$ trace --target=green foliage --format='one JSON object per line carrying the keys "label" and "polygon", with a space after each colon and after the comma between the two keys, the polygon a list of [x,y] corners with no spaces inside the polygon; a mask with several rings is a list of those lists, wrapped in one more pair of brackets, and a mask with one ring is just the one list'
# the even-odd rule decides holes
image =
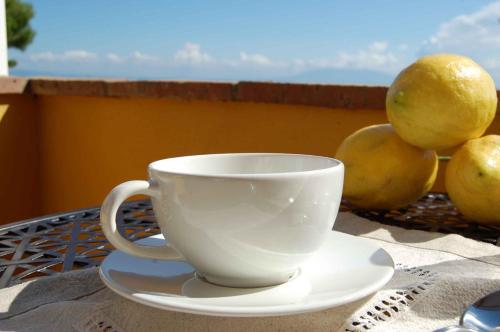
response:
{"label": "green foliage", "polygon": [[[35,36],[35,32],[31,27],[29,23],[35,14],[31,4],[25,3],[21,0],[6,0],[6,18],[7,32],[8,46],[9,48],[13,47],[24,51],[28,45],[32,42]],[[9,60],[9,67],[13,67],[18,63],[14,60]]]}

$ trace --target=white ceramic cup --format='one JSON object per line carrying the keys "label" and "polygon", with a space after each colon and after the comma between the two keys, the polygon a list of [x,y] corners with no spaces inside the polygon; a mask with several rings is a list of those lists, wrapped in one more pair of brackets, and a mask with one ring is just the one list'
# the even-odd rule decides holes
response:
{"label": "white ceramic cup", "polygon": [[[339,208],[342,192],[344,168],[341,162],[331,158],[307,155],[263,153],[238,153],[189,156],[160,160],[149,164],[150,181],[129,181],[115,187],[104,200],[101,211],[102,228],[108,240],[118,249],[131,255],[153,259],[184,260],[190,263],[202,277],[215,284],[234,287],[259,287],[284,283],[297,271],[300,265],[318,250],[333,226]],[[146,247],[135,244],[122,237],[117,230],[116,215],[120,204],[129,196],[144,194],[151,197],[155,214],[162,232],[169,241],[169,245],[161,247]]]}

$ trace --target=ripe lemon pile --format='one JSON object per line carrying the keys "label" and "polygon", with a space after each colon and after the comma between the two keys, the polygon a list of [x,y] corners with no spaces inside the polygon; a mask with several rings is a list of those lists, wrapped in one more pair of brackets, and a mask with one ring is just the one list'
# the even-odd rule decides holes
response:
{"label": "ripe lemon pile", "polygon": [[357,206],[365,208],[390,209],[402,207],[416,200],[430,190],[434,183],[438,168],[438,157],[436,151],[452,148],[456,150],[447,166],[445,183],[449,196],[465,217],[478,222],[500,225],[500,135],[482,136],[495,117],[497,105],[497,95],[494,81],[488,73],[476,63],[467,57],[447,54],[438,54],[423,57],[402,71],[390,86],[386,98],[386,111],[390,124],[373,125],[359,130],[346,138],[338,149],[336,157],[345,163],[344,197]]}

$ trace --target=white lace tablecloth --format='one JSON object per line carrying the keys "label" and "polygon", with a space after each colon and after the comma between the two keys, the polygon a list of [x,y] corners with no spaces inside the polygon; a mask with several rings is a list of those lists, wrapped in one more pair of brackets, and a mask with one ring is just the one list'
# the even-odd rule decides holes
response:
{"label": "white lace tablecloth", "polygon": [[397,265],[395,276],[382,290],[372,296],[350,304],[319,312],[281,317],[249,318],[235,318],[213,317],[164,311],[144,306],[122,298],[106,288],[100,280],[96,269],[77,271],[54,277],[43,278],[0,290],[0,331],[171,331],[420,331],[430,331],[444,326],[457,324],[460,316],[465,307],[478,298],[500,288],[500,247],[464,238],[460,236],[409,230],[368,221],[349,213],[340,213],[335,226],[336,230],[372,239],[391,254]]}

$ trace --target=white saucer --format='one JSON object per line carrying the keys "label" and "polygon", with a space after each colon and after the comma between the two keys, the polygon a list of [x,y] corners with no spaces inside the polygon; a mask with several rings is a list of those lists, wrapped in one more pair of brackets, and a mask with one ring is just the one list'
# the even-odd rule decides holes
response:
{"label": "white saucer", "polygon": [[[133,301],[157,308],[190,313],[219,316],[274,316],[300,313],[325,309],[354,301],[376,292],[390,280],[394,272],[394,263],[387,252],[369,240],[337,232],[331,232],[326,242],[315,256],[301,267],[300,271],[289,282],[278,286],[259,288],[233,288],[217,286],[206,282],[196,276],[193,269],[188,263],[137,258],[118,251],[111,253],[103,262],[100,268],[100,276],[104,283],[115,292]],[[146,245],[164,245],[165,241],[161,234],[137,242]]]}

